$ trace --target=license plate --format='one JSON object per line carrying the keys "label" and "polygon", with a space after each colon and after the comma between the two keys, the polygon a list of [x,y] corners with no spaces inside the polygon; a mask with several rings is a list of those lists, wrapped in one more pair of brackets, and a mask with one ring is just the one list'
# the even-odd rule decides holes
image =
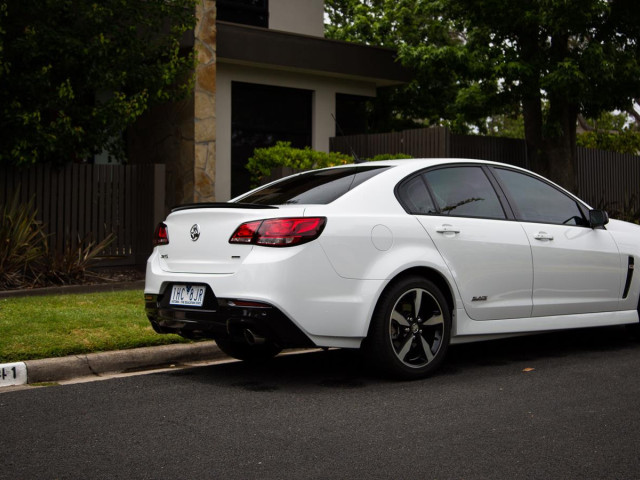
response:
{"label": "license plate", "polygon": [[205,292],[205,286],[173,285],[170,300],[170,305],[195,306],[199,307],[203,304]]}

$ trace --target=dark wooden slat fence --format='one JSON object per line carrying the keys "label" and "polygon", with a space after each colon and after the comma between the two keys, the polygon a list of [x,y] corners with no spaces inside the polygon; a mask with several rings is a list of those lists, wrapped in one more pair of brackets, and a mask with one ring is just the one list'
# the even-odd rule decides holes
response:
{"label": "dark wooden slat fence", "polygon": [[0,204],[8,203],[18,188],[21,202],[26,203],[33,197],[38,219],[42,222],[50,238],[50,247],[61,254],[70,245],[73,249],[81,242],[100,242],[113,232],[115,239],[105,251],[101,263],[107,265],[130,265],[143,263],[152,250],[151,242],[154,226],[164,217],[165,165],[88,165],[74,164],[59,168],[43,165],[20,169],[0,167]]}
{"label": "dark wooden slat fence", "polygon": [[640,212],[640,156],[583,148],[578,148],[576,169],[578,190],[576,194],[595,207],[600,207],[612,211],[633,211]]}

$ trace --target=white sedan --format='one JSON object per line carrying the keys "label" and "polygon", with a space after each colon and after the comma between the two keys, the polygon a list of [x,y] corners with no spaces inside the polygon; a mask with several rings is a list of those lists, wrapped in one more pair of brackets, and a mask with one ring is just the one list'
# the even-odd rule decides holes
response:
{"label": "white sedan", "polygon": [[530,171],[494,162],[458,159],[411,159],[358,164],[305,172],[272,183],[225,203],[197,204],[176,207],[155,231],[153,252],[147,263],[145,294],[146,311],[155,331],[195,338],[214,338],[223,351],[243,360],[259,360],[276,355],[283,348],[307,346],[361,348],[375,367],[397,378],[425,377],[440,365],[450,344],[562,329],[625,324],[638,326],[640,279],[634,273],[635,258],[640,257],[640,226],[610,219],[604,211],[593,209],[568,192]]}

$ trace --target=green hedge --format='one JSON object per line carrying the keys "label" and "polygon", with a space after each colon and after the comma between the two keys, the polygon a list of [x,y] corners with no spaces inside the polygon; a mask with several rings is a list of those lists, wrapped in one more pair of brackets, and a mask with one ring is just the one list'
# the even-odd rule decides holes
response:
{"label": "green hedge", "polygon": [[[256,186],[269,176],[276,167],[287,167],[301,171],[354,163],[354,158],[350,155],[337,152],[328,153],[312,150],[309,146],[302,149],[292,147],[290,142],[278,141],[275,146],[255,149],[253,156],[249,159],[246,167],[251,174],[252,184]],[[406,154],[382,154],[369,159],[361,159],[367,161],[412,158]]]}

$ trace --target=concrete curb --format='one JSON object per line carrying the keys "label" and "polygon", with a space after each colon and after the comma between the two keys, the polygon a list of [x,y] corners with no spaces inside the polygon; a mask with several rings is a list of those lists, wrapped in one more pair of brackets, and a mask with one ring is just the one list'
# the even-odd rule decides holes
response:
{"label": "concrete curb", "polygon": [[190,344],[181,344],[97,353],[38,360],[25,361],[27,372],[27,384],[61,381],[90,376],[98,376],[108,373],[120,373],[186,363],[228,358],[217,346],[212,340]]}
{"label": "concrete curb", "polygon": [[[14,383],[7,383],[6,386],[62,381],[77,378],[149,369],[166,366],[228,358],[217,346],[213,340],[189,344],[179,344],[114,351],[19,362],[14,364],[4,364],[0,366],[16,366],[20,374]],[[5,298],[31,296],[105,292],[121,290],[144,289],[144,280],[129,282],[123,282],[107,284],[67,286],[9,291],[0,291],[0,299]],[[26,380],[22,378],[26,366]],[[5,386],[0,381],[0,388]]]}

